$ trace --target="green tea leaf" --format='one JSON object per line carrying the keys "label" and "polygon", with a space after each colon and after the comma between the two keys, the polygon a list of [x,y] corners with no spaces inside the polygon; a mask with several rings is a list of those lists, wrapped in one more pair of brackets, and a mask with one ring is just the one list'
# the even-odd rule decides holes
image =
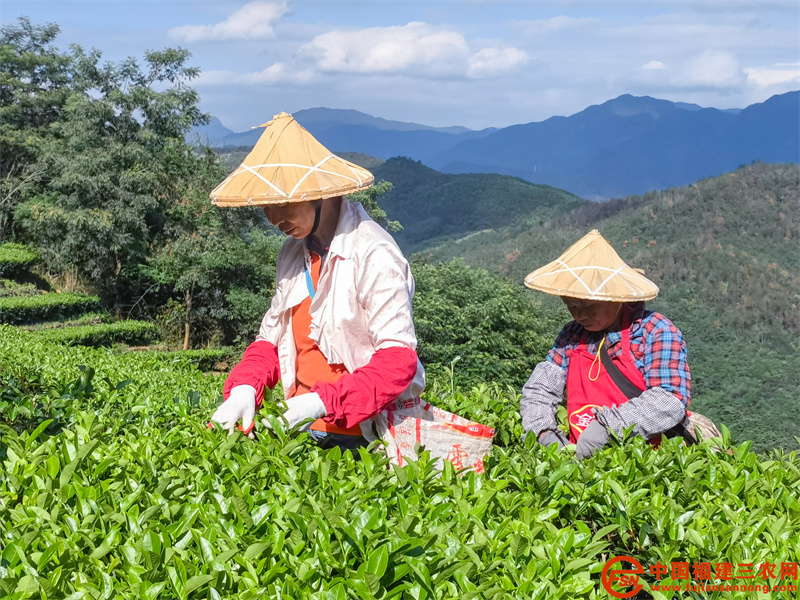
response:
{"label": "green tea leaf", "polygon": [[259,556],[264,550],[270,546],[270,544],[265,542],[259,542],[250,545],[245,551],[243,556],[244,560],[249,561]]}
{"label": "green tea leaf", "polygon": [[185,587],[186,595],[190,594],[197,589],[205,585],[214,579],[216,577],[214,575],[207,574],[203,575],[197,575],[190,578],[186,581]]}
{"label": "green tea leaf", "polygon": [[367,572],[375,575],[379,578],[381,578],[385,572],[388,564],[388,550],[386,545],[383,545],[371,554],[367,566]]}

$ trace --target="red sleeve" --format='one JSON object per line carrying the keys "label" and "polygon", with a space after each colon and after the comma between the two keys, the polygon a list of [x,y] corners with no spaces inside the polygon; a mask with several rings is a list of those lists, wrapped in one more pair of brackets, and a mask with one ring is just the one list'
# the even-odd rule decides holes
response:
{"label": "red sleeve", "polygon": [[265,386],[273,388],[280,378],[280,372],[277,348],[270,342],[262,340],[254,342],[248,346],[241,360],[233,369],[225,382],[223,392],[226,401],[232,388],[239,385],[250,385],[256,389],[256,401],[257,407],[261,405]]}
{"label": "red sleeve", "polygon": [[408,347],[391,347],[378,350],[367,365],[343,376],[335,383],[318,382],[310,389],[319,395],[329,414],[322,420],[341,427],[349,428],[381,412],[406,389],[416,374],[417,366],[417,353]]}

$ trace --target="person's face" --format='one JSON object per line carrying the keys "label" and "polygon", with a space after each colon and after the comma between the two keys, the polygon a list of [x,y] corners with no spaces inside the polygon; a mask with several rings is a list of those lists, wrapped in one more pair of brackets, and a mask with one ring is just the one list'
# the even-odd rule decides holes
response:
{"label": "person's face", "polygon": [[284,233],[296,239],[303,239],[310,235],[312,231],[315,219],[315,210],[314,205],[310,202],[294,202],[274,205],[266,205],[263,209],[265,215],[270,222]]}
{"label": "person's face", "polygon": [[588,331],[595,332],[603,331],[612,326],[615,322],[619,313],[622,303],[616,302],[584,300],[580,299],[565,297],[562,298],[573,318]]}

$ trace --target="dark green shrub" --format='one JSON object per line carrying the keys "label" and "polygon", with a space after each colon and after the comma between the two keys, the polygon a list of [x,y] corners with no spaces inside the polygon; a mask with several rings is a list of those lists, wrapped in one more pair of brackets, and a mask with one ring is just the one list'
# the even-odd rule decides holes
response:
{"label": "dark green shrub", "polygon": [[472,268],[459,260],[436,265],[414,264],[413,269],[417,289],[414,299],[414,318],[418,342],[418,353],[422,362],[434,377],[443,374],[454,360],[458,360],[455,376],[458,385],[468,387],[485,381],[521,388],[536,363],[544,359],[559,330],[568,319],[564,309],[545,308],[528,289],[490,275],[485,270]]}

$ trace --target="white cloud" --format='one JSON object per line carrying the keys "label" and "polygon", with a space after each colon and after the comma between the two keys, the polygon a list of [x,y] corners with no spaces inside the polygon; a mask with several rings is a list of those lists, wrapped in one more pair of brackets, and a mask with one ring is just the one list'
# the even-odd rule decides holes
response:
{"label": "white cloud", "polygon": [[408,72],[412,74],[415,69],[451,70],[455,63],[465,61],[469,53],[469,48],[463,36],[457,32],[434,28],[422,22],[413,22],[403,26],[369,28],[357,31],[333,31],[319,35],[301,49],[301,53],[315,61],[318,68],[324,71],[349,73],[387,73]]}
{"label": "white cloud", "polygon": [[515,48],[485,48],[474,52],[464,36],[459,32],[419,22],[412,22],[404,26],[376,27],[353,31],[332,31],[319,35],[301,48],[300,55],[314,62],[319,70],[331,73],[347,73],[395,75],[399,74],[424,78],[433,77],[453,78],[494,76],[512,69],[526,60],[529,56],[524,52]]}
{"label": "white cloud", "polygon": [[475,78],[490,77],[505,73],[528,61],[529,57],[528,54],[515,48],[486,48],[472,55],[469,60],[469,68],[468,72],[470,76]]}
{"label": "white cloud", "polygon": [[714,90],[728,94],[735,89],[742,90],[747,83],[747,75],[739,60],[731,52],[717,50],[713,51],[704,51],[684,57],[672,57],[670,61],[671,69],[659,61],[651,61],[631,71],[629,83],[636,81],[640,90],[642,85],[650,89],[649,94],[657,94],[666,91],[691,91]]}
{"label": "white cloud", "polygon": [[285,63],[278,62],[258,72],[241,75],[239,79],[242,83],[255,84],[289,83],[298,84],[306,83],[313,79],[314,75],[312,71],[289,68]]}
{"label": "white cloud", "polygon": [[186,42],[261,39],[274,36],[273,24],[290,11],[286,1],[259,1],[246,4],[222,22],[212,25],[187,25],[173,28],[169,30],[169,35],[174,38]]}
{"label": "white cloud", "polygon": [[745,69],[748,84],[758,87],[765,87],[791,83],[800,83],[800,63],[790,64],[784,64],[778,63],[772,67],[760,68],[753,68]]}
{"label": "white cloud", "polygon": [[[797,10],[763,14],[754,6],[746,11],[727,9],[694,11],[694,0],[672,4],[628,3],[584,11],[585,3],[550,3],[545,11],[540,3],[499,3],[504,9],[472,11],[483,21],[461,19],[479,3],[448,3],[446,11],[421,10],[422,3],[391,4],[396,10],[382,12],[383,1],[371,3],[372,17],[354,21],[331,15],[320,7],[342,6],[337,2],[290,2],[293,15],[271,24],[280,35],[255,49],[252,43],[230,44],[226,53],[217,52],[211,43],[200,47],[216,56],[204,67],[231,71],[205,72],[200,77],[204,98],[224,98],[226,102],[272,103],[267,113],[321,105],[362,110],[380,116],[441,125],[460,124],[477,127],[542,120],[554,114],[567,115],[625,93],[726,108],[741,108],[775,94],[800,88],[800,69],[796,26]],[[494,86],[479,83],[491,77],[501,77]],[[501,112],[487,112],[486,107],[504,106]],[[511,4],[528,7],[511,11]]]}
{"label": "white cloud", "polygon": [[638,68],[645,70],[663,70],[667,68],[665,64],[661,62],[656,60],[652,60]]}
{"label": "white cloud", "polygon": [[682,85],[720,88],[738,86],[744,83],[746,76],[739,62],[732,53],[724,51],[706,51],[692,58],[680,73],[678,81]]}
{"label": "white cloud", "polygon": [[260,71],[248,73],[239,73],[227,70],[222,70],[202,72],[196,82],[198,86],[216,86],[236,84],[252,85],[263,84],[303,84],[312,80],[315,74],[311,71],[288,68],[285,63],[279,62],[271,65]]}

